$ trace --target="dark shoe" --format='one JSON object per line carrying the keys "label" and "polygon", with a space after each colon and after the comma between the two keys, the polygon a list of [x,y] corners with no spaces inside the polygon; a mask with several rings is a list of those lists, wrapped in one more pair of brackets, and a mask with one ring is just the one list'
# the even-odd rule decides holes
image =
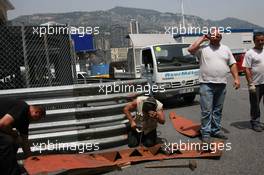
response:
{"label": "dark shoe", "polygon": [[264,123],[260,123],[260,127],[261,127],[263,131],[264,129]]}
{"label": "dark shoe", "polygon": [[208,136],[202,136],[201,139],[202,143],[211,144],[211,138]]}
{"label": "dark shoe", "polygon": [[221,139],[226,140],[229,138],[222,133],[218,133],[216,134],[211,134],[211,137],[217,138]]}
{"label": "dark shoe", "polygon": [[263,130],[263,128],[259,125],[253,125],[252,128],[255,132],[262,132]]}
{"label": "dark shoe", "polygon": [[198,151],[200,151],[202,153],[209,153],[213,150],[211,150],[211,145],[212,141],[210,136],[203,136],[201,139],[202,143],[201,144],[201,148],[200,146]]}

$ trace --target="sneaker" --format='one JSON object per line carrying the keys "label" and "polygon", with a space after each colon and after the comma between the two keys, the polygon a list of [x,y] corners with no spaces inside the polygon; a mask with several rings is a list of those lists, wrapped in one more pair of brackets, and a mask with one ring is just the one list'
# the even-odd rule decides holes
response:
{"label": "sneaker", "polygon": [[215,134],[211,134],[211,137],[217,138],[225,140],[229,139],[228,138],[228,137],[224,135],[224,134],[220,132],[220,133]]}
{"label": "sneaker", "polygon": [[263,128],[259,125],[253,125],[252,128],[255,132],[262,132],[263,130]]}

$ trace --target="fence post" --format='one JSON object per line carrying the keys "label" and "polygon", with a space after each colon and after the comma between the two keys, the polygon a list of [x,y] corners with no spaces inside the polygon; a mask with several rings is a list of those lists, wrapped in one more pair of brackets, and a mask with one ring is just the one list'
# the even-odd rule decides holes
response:
{"label": "fence post", "polygon": [[49,86],[52,86],[52,79],[51,81],[52,76],[50,68],[50,61],[48,60],[50,60],[49,56],[48,47],[47,38],[47,34],[44,34],[44,43],[46,58],[46,62],[47,60],[46,65],[47,63],[46,67],[48,70],[48,80]]}
{"label": "fence post", "polygon": [[22,38],[23,50],[24,63],[25,67],[25,72],[26,76],[25,77],[26,83],[26,87],[29,88],[30,86],[30,81],[29,83],[30,79],[29,81],[30,77],[29,72],[29,67],[27,57],[26,41],[25,38],[25,28],[23,24],[21,27]]}
{"label": "fence post", "polygon": [[69,28],[68,32],[69,30],[68,34],[69,40],[69,45],[71,57],[72,68],[73,84],[77,84],[77,79],[76,64],[76,55],[74,51],[74,45],[73,41],[71,37],[71,28],[68,24],[67,27]]}

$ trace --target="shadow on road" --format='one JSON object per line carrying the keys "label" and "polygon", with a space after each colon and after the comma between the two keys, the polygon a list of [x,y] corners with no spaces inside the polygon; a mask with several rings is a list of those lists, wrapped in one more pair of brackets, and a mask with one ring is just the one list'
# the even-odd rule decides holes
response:
{"label": "shadow on road", "polygon": [[221,127],[221,130],[225,133],[227,134],[231,132],[225,128]]}
{"label": "shadow on road", "polygon": [[235,128],[242,129],[251,129],[251,125],[249,121],[238,121],[240,122],[235,122],[230,124],[230,126],[237,127]]}
{"label": "shadow on road", "polygon": [[163,103],[164,107],[164,109],[180,108],[185,107],[194,106],[199,105],[199,102],[197,101],[195,101],[191,103],[187,103],[182,100],[172,99],[167,99],[169,100],[164,101],[166,100],[160,101]]}

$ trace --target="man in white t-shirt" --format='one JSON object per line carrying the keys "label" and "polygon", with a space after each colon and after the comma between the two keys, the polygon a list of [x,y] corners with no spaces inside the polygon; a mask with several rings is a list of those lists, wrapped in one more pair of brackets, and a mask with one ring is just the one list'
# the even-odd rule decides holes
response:
{"label": "man in white t-shirt", "polygon": [[[157,134],[156,130],[157,126],[158,123],[163,124],[165,123],[165,117],[163,112],[162,103],[152,97],[143,96],[139,96],[133,101],[127,104],[124,108],[124,112],[130,123],[130,126],[128,130],[128,146],[131,147],[135,147],[139,145],[141,141],[145,147],[151,147],[156,144]],[[131,112],[136,109],[136,115],[132,117]]]}
{"label": "man in white t-shirt", "polygon": [[[228,139],[222,132],[220,132],[221,126],[222,111],[226,92],[227,77],[228,77],[230,70],[234,79],[234,86],[237,90],[240,86],[240,80],[238,74],[236,63],[231,51],[228,47],[220,43],[222,36],[217,29],[210,34],[204,35],[198,39],[189,47],[188,51],[192,54],[196,55],[200,61],[200,92],[201,120],[201,129],[202,141],[207,143],[210,142],[212,136],[213,137],[223,139]],[[201,44],[209,40],[209,44],[203,45]]]}
{"label": "man in white t-shirt", "polygon": [[[253,39],[255,44],[254,48],[247,51],[244,58],[243,65],[246,69],[246,76],[248,84],[249,90],[250,105],[250,109],[251,121],[252,129],[257,132],[261,132],[263,129],[260,122],[260,109],[259,104],[261,100],[262,96],[264,96],[264,51],[263,47],[264,43],[264,33],[260,32],[256,33],[254,33]],[[263,104],[264,102],[264,97],[263,99]]]}

